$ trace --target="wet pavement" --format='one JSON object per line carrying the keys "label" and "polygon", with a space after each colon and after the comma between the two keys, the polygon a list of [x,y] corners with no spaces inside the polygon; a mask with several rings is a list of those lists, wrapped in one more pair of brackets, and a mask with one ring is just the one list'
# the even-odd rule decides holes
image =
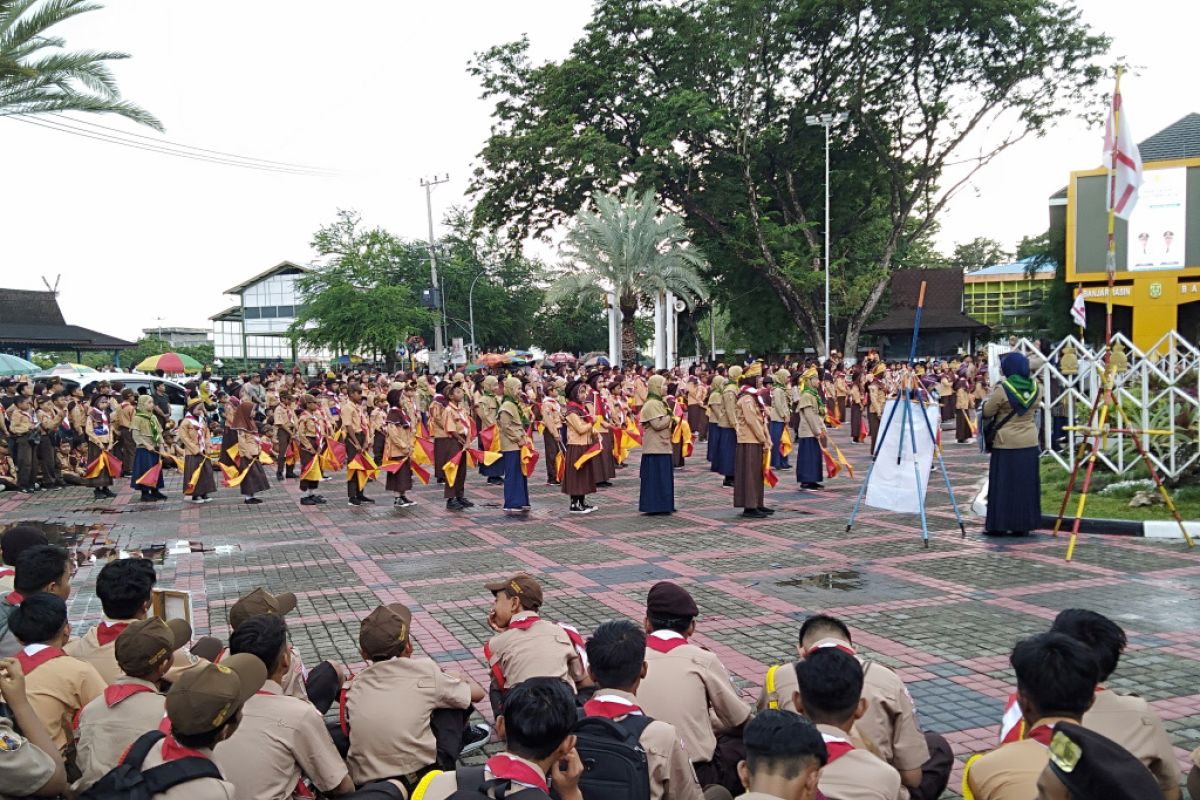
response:
{"label": "wet pavement", "polygon": [[[940,477],[934,475],[929,495],[930,542],[923,548],[918,517],[863,507],[850,533],[845,527],[870,456],[840,430],[834,436],[857,473],[828,480],[826,492],[800,491],[792,473],[784,473],[766,501],[779,512],[767,520],[743,520],[718,477],[707,471],[703,444],[676,477],[677,514],[668,518],[637,515],[637,455],[609,489],[592,498],[601,510],[589,516],[567,516],[565,498],[538,473],[531,485],[533,512],[523,519],[502,513],[500,487],[487,487],[476,474],[468,478],[468,494],[478,505],[467,514],[446,512],[439,487],[417,487],[414,507],[395,511],[379,485],[369,487],[377,506],[347,507],[341,475],[325,484],[326,506],[300,507],[295,480],[267,492],[262,505],[245,507],[232,490],[222,489],[210,505],[183,505],[178,473],[167,473],[167,503],[139,505],[123,485],[116,500],[97,502],[86,488],[26,495],[0,494],[0,527],[30,520],[47,526],[49,536],[76,551],[81,566],[72,603],[72,622],[84,627],[99,616],[91,557],[141,549],[162,558],[159,585],[191,591],[197,632],[225,636],[228,605],[255,586],[298,593],[299,607],[289,619],[291,638],[307,664],[328,656],[357,667],[357,624],[377,603],[399,601],[413,607],[416,643],[433,658],[487,682],[480,649],[490,633],[485,621],[490,599],[482,582],[523,569],[541,576],[547,593],[543,615],[588,629],[619,615],[642,619],[645,592],[656,580],[671,579],[689,587],[702,610],[696,640],[720,655],[748,702],[756,698],[768,665],[794,657],[798,627],[806,615],[820,610],[846,619],[862,652],[898,670],[910,687],[924,726],[947,735],[960,759],[994,745],[1004,699],[1013,687],[1006,655],[1019,637],[1044,630],[1060,608],[1082,606],[1107,614],[1126,628],[1131,646],[1109,686],[1147,696],[1166,723],[1182,758],[1200,743],[1200,553],[1177,543],[1122,537],[1082,537],[1073,563],[1064,562],[1065,538],[985,539],[978,518],[967,517],[967,537],[962,539]],[[947,467],[964,514],[987,465],[974,446],[947,445]],[[958,796],[958,769],[946,796]]]}

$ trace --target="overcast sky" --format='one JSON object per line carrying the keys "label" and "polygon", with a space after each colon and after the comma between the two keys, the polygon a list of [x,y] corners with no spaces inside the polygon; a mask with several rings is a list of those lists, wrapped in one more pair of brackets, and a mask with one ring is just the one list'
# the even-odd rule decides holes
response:
{"label": "overcast sky", "polygon": [[[158,155],[0,119],[0,139],[7,154],[0,204],[0,287],[38,289],[61,273],[60,300],[67,321],[131,339],[155,325],[209,327],[208,317],[231,303],[222,291],[285,259],[307,264],[311,234],[341,207],[360,210],[367,221],[413,238],[426,236],[425,201],[419,177],[449,172],[451,181],[435,190],[435,220],[451,204],[463,202],[467,176],[489,130],[489,107],[464,67],[474,52],[528,33],[537,61],[565,56],[590,15],[591,0],[443,0],[434,3],[373,0],[109,0],[106,8],[60,26],[71,48],[119,49],[134,56],[114,67],[124,94],[161,118],[172,141],[248,156],[339,169],[336,178],[315,178],[238,169]],[[1046,229],[1046,197],[1066,184],[1069,170],[1098,166],[1101,134],[1071,120],[1041,139],[1023,142],[991,166],[951,205],[938,240],[944,249],[980,235],[1008,243]],[[1143,0],[1134,6],[1109,0],[1081,0],[1088,21],[1116,37],[1114,51],[1141,68],[1123,86],[1134,134],[1139,140],[1200,107],[1192,29],[1200,13],[1181,0]],[[95,122],[143,134],[153,132],[108,116]]]}

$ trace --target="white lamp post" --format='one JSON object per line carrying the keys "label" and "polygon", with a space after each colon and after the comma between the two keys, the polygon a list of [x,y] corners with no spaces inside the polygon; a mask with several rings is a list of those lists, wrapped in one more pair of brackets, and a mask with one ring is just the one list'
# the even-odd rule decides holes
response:
{"label": "white lamp post", "polygon": [[830,130],[833,125],[844,123],[848,118],[845,113],[839,114],[824,114],[819,116],[811,115],[806,117],[806,123],[811,126],[819,126],[824,128],[825,144],[825,203],[824,248],[825,293],[824,302],[824,323],[825,355],[827,359],[831,358],[830,327],[830,168]]}

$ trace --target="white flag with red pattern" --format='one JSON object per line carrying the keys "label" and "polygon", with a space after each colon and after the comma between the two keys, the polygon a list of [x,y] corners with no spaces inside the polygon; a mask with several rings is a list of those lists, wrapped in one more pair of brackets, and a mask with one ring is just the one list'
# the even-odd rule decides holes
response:
{"label": "white flag with red pattern", "polygon": [[1136,143],[1131,135],[1127,112],[1123,105],[1118,77],[1106,125],[1104,149],[1104,166],[1110,170],[1107,195],[1107,208],[1113,210],[1116,217],[1128,220],[1137,201],[1138,189],[1142,183],[1143,173],[1141,157]]}

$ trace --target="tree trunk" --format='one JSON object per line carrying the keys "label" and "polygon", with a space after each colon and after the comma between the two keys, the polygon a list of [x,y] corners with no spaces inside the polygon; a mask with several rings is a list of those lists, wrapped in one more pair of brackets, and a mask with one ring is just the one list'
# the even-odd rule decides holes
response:
{"label": "tree trunk", "polygon": [[876,307],[890,281],[890,274],[879,280],[872,290],[863,306],[847,320],[847,327],[843,351],[844,357],[857,359],[858,342],[865,323]]}
{"label": "tree trunk", "polygon": [[635,316],[637,307],[636,300],[630,301],[623,297],[619,302],[622,315],[621,330],[621,353],[622,365],[627,368],[638,365],[638,345],[635,326]]}

